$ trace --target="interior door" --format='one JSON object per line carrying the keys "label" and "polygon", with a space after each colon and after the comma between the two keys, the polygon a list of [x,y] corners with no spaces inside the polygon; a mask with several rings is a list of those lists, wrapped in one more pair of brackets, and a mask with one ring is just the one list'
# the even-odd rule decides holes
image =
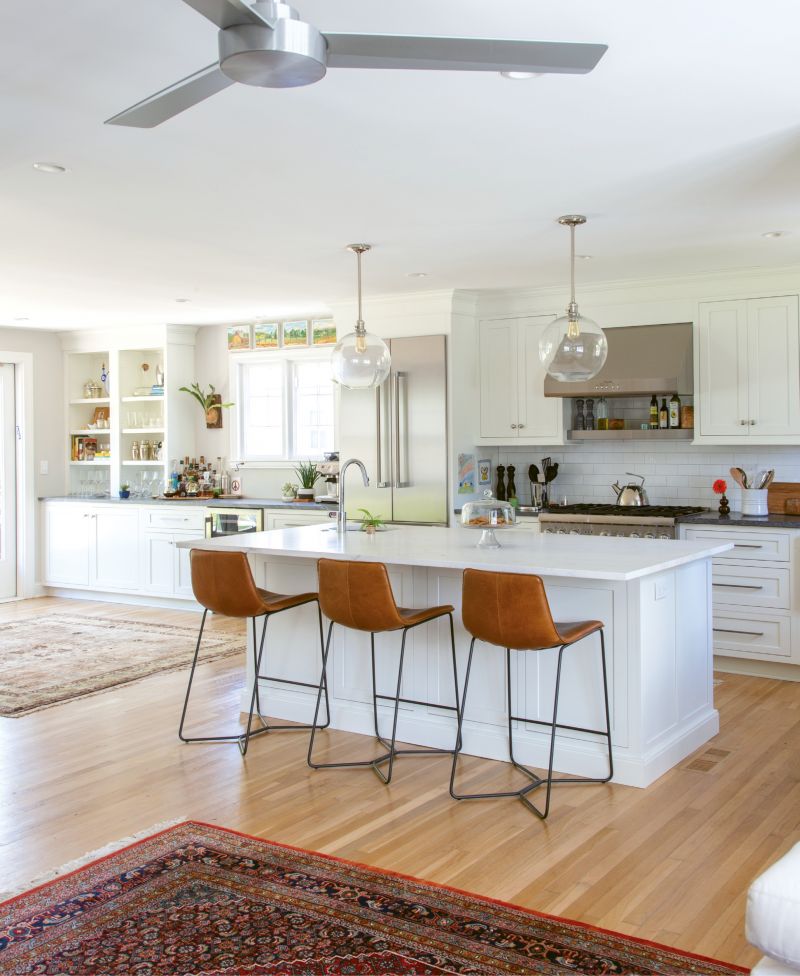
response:
{"label": "interior door", "polygon": [[15,368],[13,364],[0,364],[0,588],[0,600],[17,596],[16,517],[16,427],[15,404]]}

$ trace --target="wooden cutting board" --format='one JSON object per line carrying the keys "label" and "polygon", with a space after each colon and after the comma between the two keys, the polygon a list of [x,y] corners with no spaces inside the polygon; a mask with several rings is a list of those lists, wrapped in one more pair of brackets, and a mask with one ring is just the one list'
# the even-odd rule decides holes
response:
{"label": "wooden cutting board", "polygon": [[772,514],[789,514],[800,515],[800,483],[789,483],[773,482],[768,488],[768,511]]}

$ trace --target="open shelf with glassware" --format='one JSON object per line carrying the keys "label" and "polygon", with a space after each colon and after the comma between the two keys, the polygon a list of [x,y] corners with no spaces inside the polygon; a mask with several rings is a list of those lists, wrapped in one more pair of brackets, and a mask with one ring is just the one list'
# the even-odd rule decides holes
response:
{"label": "open shelf with glassware", "polygon": [[[122,332],[76,332],[63,335],[65,358],[65,434],[68,456],[66,491],[71,495],[116,495],[123,483],[137,486],[144,495],[163,488],[171,456],[195,452],[195,404],[179,389],[196,381],[194,358],[195,329],[181,326],[152,326],[139,330],[139,346],[122,345]],[[175,446],[170,454],[170,439]],[[91,471],[91,484],[86,482]]]}

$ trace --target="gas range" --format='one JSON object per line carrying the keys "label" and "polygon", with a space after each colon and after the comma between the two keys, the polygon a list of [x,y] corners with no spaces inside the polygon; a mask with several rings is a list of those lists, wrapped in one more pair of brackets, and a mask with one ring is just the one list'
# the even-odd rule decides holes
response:
{"label": "gas range", "polygon": [[572,534],[654,539],[674,539],[676,535],[675,524],[679,517],[705,512],[706,508],[695,506],[620,506],[612,504],[577,504],[564,506],[541,513],[539,517],[542,532],[554,534]]}

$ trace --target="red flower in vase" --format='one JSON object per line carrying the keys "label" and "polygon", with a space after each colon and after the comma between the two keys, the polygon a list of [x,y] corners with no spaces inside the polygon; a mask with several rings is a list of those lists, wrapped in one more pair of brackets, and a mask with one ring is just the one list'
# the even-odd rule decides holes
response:
{"label": "red flower in vase", "polygon": [[713,492],[720,495],[724,495],[727,490],[727,482],[723,479],[718,479],[713,482],[712,488]]}

